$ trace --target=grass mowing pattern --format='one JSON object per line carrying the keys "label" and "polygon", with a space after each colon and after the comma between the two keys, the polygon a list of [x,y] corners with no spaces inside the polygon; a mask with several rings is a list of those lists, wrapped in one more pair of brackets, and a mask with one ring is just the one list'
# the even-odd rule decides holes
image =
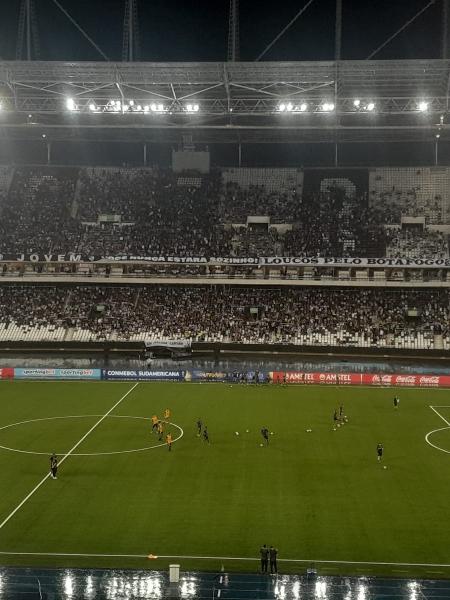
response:
{"label": "grass mowing pattern", "polygon": [[[393,390],[367,388],[246,386],[145,383],[138,386],[111,414],[150,417],[171,407],[172,421],[184,429],[184,437],[174,444],[170,454],[165,446],[144,452],[106,456],[70,456],[61,467],[57,481],[48,480],[0,531],[0,551],[105,554],[255,557],[262,542],[278,546],[281,558],[352,561],[450,564],[449,500],[450,496],[450,455],[430,447],[423,438],[429,431],[447,426],[428,406],[435,405],[444,418],[450,421],[450,393],[438,390],[400,390],[400,410],[392,408]],[[0,384],[0,427],[18,421],[68,415],[98,415],[72,419],[39,421],[0,431],[0,444],[37,452],[66,452],[133,386],[128,383],[45,382],[4,382]],[[48,472],[48,457],[0,451],[2,490],[0,497],[0,523]],[[128,450],[158,443],[157,436],[151,434],[149,420],[107,417],[76,450],[88,453]],[[97,566],[165,567],[172,560],[60,558],[0,556],[2,564]],[[450,569],[385,566],[327,565],[325,572],[449,576]],[[332,414],[342,401],[350,423],[333,432]],[[181,560],[182,568],[220,569],[221,561]],[[196,436],[196,421],[199,416],[208,425],[211,441],[209,446]],[[450,451],[450,428],[437,434],[433,441]],[[379,440],[384,444],[386,471],[377,463],[375,448]],[[262,425],[274,432],[268,448],[260,446]],[[257,569],[257,563],[227,562],[227,568]],[[284,562],[280,570],[299,570],[299,565]]]}

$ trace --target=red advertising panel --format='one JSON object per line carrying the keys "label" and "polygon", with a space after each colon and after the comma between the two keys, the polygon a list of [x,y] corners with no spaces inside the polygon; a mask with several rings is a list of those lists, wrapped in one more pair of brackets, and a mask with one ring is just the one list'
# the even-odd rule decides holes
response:
{"label": "red advertising panel", "polygon": [[270,378],[273,383],[277,383],[300,384],[351,385],[359,385],[387,387],[395,386],[402,387],[450,387],[450,376],[407,374],[366,374],[344,373],[316,372],[310,372],[290,371],[284,372],[278,371],[269,374]]}
{"label": "red advertising panel", "polygon": [[0,368],[0,379],[13,379],[14,375],[14,368]]}

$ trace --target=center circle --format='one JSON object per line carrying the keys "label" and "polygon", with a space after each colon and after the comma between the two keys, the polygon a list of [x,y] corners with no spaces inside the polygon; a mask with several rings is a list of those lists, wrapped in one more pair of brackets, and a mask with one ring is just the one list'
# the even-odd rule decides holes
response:
{"label": "center circle", "polygon": [[[7,429],[30,423],[58,420],[61,419],[77,419],[93,417],[101,418],[105,415],[70,415],[66,416],[60,416],[32,419],[14,423],[0,427],[0,432]],[[72,452],[69,456],[97,456],[114,455],[141,452],[168,445],[164,442],[155,445],[132,449],[117,451],[86,453]],[[31,451],[5,446],[0,444],[0,449],[24,454],[49,456],[52,452],[45,452]],[[147,417],[124,415],[109,415],[105,418],[132,419],[144,420],[149,422],[152,420]],[[173,443],[179,440],[183,437],[184,433],[183,429],[179,425],[165,420],[166,424],[170,425],[178,430],[179,435],[173,439]],[[68,452],[57,452],[56,454],[63,456]]]}
{"label": "center circle", "polygon": [[450,430],[450,426],[446,427],[445,427],[434,430],[429,432],[425,437],[426,442],[431,446],[445,453],[450,454],[450,450],[448,450],[430,441],[430,439],[434,433],[435,434],[441,432],[441,431]]}

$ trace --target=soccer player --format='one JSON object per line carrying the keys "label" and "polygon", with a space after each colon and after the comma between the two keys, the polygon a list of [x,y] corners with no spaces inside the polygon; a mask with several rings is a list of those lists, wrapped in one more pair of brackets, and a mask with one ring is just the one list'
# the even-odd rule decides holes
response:
{"label": "soccer player", "polygon": [[270,569],[270,573],[272,574],[276,574],[277,572],[277,558],[278,550],[272,546],[271,545],[269,549]]}
{"label": "soccer player", "polygon": [[377,459],[379,463],[382,460],[384,449],[382,444],[380,443],[378,443],[377,448]]}
{"label": "soccer player", "polygon": [[154,415],[151,417],[152,425],[152,433],[155,433],[153,432],[157,431],[159,419],[158,418],[156,415]]}
{"label": "soccer player", "polygon": [[169,408],[166,408],[164,412],[164,419],[166,419],[166,420],[170,418],[171,414],[171,412]]}
{"label": "soccer player", "polygon": [[395,409],[398,409],[399,404],[400,400],[398,396],[395,396],[393,400],[393,404]]}
{"label": "soccer player", "polygon": [[164,427],[164,425],[162,421],[160,421],[158,422],[157,431],[159,435],[159,441],[162,441],[163,437]]}
{"label": "soccer player", "polygon": [[338,412],[337,409],[334,412],[333,418],[334,424],[334,426],[335,428],[339,420]]}
{"label": "soccer player", "polygon": [[197,431],[198,429],[197,437],[200,437],[202,430],[203,424],[200,418],[198,418],[197,423]]}
{"label": "soccer player", "polygon": [[55,453],[53,453],[50,458],[51,476],[53,479],[57,479],[58,461],[58,459]]}
{"label": "soccer player", "polygon": [[168,450],[171,451],[172,443],[173,441],[171,433],[168,433],[166,436],[166,442],[168,446]]}
{"label": "soccer player", "polygon": [[261,433],[265,442],[266,446],[268,446],[269,442],[269,431],[267,427],[264,427],[261,429]]}
{"label": "soccer player", "polygon": [[344,414],[344,408],[342,403],[339,408],[339,419],[342,420],[343,420]]}
{"label": "soccer player", "polygon": [[206,424],[203,431],[203,438],[205,442],[210,443],[208,430]]}

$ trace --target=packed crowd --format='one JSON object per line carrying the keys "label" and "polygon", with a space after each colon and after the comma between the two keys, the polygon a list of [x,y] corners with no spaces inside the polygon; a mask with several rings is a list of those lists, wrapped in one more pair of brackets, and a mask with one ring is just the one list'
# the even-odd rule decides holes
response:
{"label": "packed crowd", "polygon": [[[8,192],[0,196],[0,254],[55,254],[75,252],[84,256],[137,255],[144,256],[178,255],[183,256],[306,256],[385,256],[387,244],[390,257],[406,252],[439,257],[448,256],[447,234],[431,233],[425,228],[412,234],[408,231],[393,234],[383,226],[394,221],[399,226],[403,211],[417,213],[417,194],[406,193],[407,202],[400,202],[403,196],[381,190],[368,197],[346,178],[325,180],[313,190],[295,186],[278,190],[257,185],[240,186],[234,181],[224,181],[219,172],[200,177],[180,177],[170,172],[153,169],[97,169],[17,168]],[[437,202],[443,215],[443,198],[433,198],[423,207],[428,211],[434,210]],[[256,228],[248,221],[248,217],[263,217]]]}
{"label": "packed crowd", "polygon": [[370,346],[394,346],[403,338],[420,339],[428,347],[433,347],[435,335],[443,335],[447,341],[450,335],[448,328],[450,291],[441,290],[423,291],[362,290],[311,288],[236,288],[224,286],[144,286],[126,287],[104,286],[40,287],[17,285],[0,287],[0,340],[11,339],[12,332],[29,332],[42,327],[62,328],[63,340],[145,340],[189,339],[195,341],[268,344],[308,344]]}

